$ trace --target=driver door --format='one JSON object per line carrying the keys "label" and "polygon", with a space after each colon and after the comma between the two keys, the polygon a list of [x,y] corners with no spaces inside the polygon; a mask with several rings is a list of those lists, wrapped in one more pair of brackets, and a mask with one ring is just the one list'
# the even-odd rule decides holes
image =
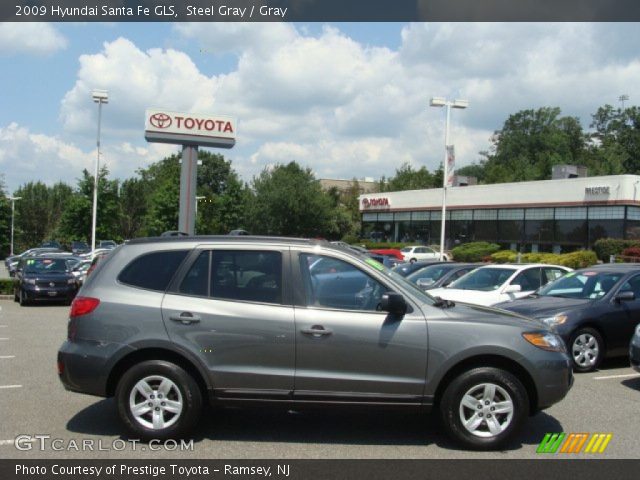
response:
{"label": "driver door", "polygon": [[391,289],[360,266],[342,259],[309,253],[300,253],[294,269],[299,277],[299,300],[294,310],[296,329],[296,363],[294,385],[294,397],[300,400],[421,403],[425,383],[427,359],[427,326],[424,317],[417,309],[400,317],[378,310],[382,294]]}

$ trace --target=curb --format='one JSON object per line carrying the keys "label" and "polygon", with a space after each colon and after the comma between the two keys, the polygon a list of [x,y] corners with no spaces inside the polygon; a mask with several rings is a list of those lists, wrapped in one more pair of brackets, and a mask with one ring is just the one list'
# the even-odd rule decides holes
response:
{"label": "curb", "polygon": [[12,295],[0,295],[0,300],[13,300],[14,296]]}

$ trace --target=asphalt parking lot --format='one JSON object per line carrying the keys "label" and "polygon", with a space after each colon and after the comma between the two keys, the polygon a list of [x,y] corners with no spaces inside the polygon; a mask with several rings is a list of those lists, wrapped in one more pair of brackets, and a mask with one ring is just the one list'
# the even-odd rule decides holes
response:
{"label": "asphalt parking lot", "polygon": [[[436,459],[459,458],[533,458],[538,445],[547,432],[588,433],[612,433],[613,437],[604,453],[595,455],[581,453],[571,458],[640,458],[638,435],[640,403],[640,375],[629,368],[627,359],[606,362],[600,371],[577,376],[574,387],[563,402],[531,418],[515,442],[502,452],[481,453],[460,451],[440,432],[437,417],[408,413],[383,411],[340,411],[332,410],[297,412],[235,409],[208,411],[194,440],[192,450],[178,451],[171,445],[168,450],[151,450],[149,446],[128,444],[122,450],[121,430],[113,400],[66,392],[56,376],[56,353],[66,334],[68,307],[51,305],[22,307],[10,300],[0,300],[0,458],[220,458],[249,459],[272,458],[387,458],[402,459],[425,458]],[[16,449],[15,440],[18,435],[46,435],[44,452],[40,450],[40,439],[31,443],[31,450]],[[93,444],[94,450],[79,448],[86,440]],[[55,450],[50,447],[53,439],[59,439]],[[567,458],[566,454],[554,458]]]}

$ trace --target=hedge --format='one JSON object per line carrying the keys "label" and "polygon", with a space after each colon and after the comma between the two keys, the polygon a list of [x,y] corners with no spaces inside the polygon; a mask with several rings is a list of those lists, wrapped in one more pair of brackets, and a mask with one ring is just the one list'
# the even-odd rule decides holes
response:
{"label": "hedge", "polygon": [[[588,250],[581,250],[564,254],[542,253],[527,253],[521,255],[521,263],[544,263],[564,266],[575,269],[588,267],[597,263],[598,259],[595,252]],[[513,263],[517,261],[517,252],[509,250],[503,250],[490,255],[491,260],[496,263]]]}
{"label": "hedge", "polygon": [[12,295],[14,292],[14,285],[16,281],[15,279],[0,279],[0,294],[5,295]]}
{"label": "hedge", "polygon": [[628,240],[609,238],[598,239],[594,244],[593,248],[598,258],[604,262],[608,263],[611,255],[621,255],[626,248],[636,247],[640,247],[640,240]]}
{"label": "hedge", "polygon": [[467,243],[456,247],[452,249],[453,258],[457,261],[468,262],[478,262],[482,261],[487,257],[499,251],[500,250],[500,246],[496,244],[485,242],[473,242],[471,243]]}

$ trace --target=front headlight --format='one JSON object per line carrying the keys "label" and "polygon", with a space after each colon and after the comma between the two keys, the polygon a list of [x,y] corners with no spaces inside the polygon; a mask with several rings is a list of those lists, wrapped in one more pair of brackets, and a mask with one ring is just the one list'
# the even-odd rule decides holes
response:
{"label": "front headlight", "polygon": [[541,319],[544,323],[550,327],[554,327],[558,325],[564,324],[568,318],[567,315],[556,315],[554,316]]}
{"label": "front headlight", "polygon": [[76,279],[75,278],[71,278],[67,280],[67,283],[70,285],[72,285],[76,283]]}
{"label": "front headlight", "polygon": [[35,279],[33,279],[25,278],[24,281],[26,284],[35,285],[36,283]]}
{"label": "front headlight", "polygon": [[558,352],[564,352],[566,351],[564,343],[560,337],[550,332],[529,332],[527,333],[523,333],[523,338],[533,345],[544,350]]}

